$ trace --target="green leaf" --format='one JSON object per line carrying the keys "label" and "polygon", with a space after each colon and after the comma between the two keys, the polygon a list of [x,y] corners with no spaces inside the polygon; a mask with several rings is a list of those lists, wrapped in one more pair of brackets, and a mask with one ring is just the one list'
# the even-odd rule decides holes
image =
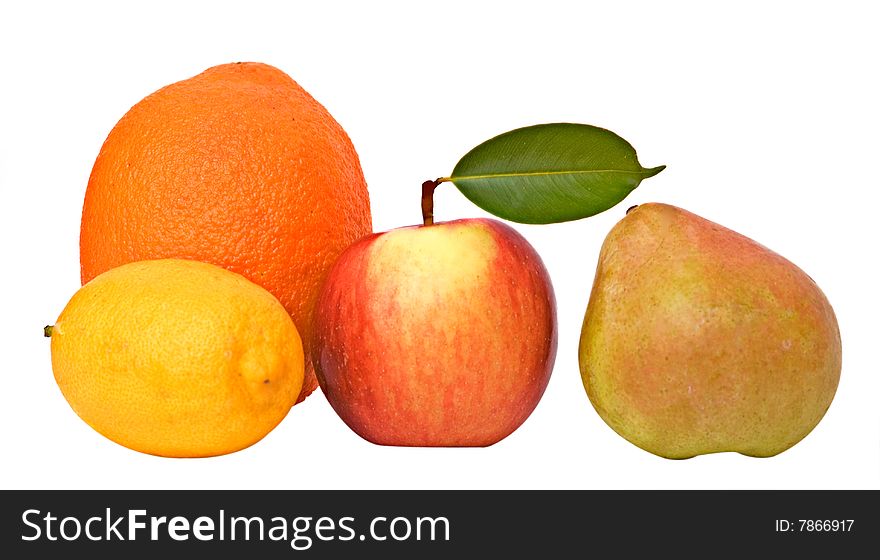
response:
{"label": "green leaf", "polygon": [[639,164],[635,149],[622,138],[610,131],[590,125],[566,123],[552,123],[521,128],[500,135],[481,144],[470,151],[458,162],[449,178],[466,197],[479,207],[501,218],[520,223],[540,224],[570,221],[594,215],[610,208],[621,201],[646,178],[651,177],[663,170],[665,166],[646,169]]}

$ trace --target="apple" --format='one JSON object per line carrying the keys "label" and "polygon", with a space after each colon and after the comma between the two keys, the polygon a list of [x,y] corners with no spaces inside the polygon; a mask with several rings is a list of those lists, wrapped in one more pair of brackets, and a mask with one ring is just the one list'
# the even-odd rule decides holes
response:
{"label": "apple", "polygon": [[313,356],[320,386],[335,411],[354,432],[374,444],[404,446],[489,446],[515,431],[535,409],[549,381],[557,349],[556,301],[547,270],[533,247],[514,229],[494,219],[466,219],[434,224],[429,209],[424,224],[366,236],[345,250],[331,269],[318,298]]}

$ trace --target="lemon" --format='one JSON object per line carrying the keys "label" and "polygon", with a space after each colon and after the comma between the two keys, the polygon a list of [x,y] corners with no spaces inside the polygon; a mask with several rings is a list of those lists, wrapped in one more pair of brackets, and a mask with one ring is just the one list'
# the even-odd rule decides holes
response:
{"label": "lemon", "polygon": [[132,262],[99,275],[78,290],[46,334],[51,336],[52,369],[59,388],[74,411],[95,430],[119,444],[141,452],[168,457],[198,457],[219,455],[243,449],[264,438],[285,416],[298,397],[304,378],[303,345],[294,323],[279,301],[264,289],[237,274],[210,264],[179,259]]}

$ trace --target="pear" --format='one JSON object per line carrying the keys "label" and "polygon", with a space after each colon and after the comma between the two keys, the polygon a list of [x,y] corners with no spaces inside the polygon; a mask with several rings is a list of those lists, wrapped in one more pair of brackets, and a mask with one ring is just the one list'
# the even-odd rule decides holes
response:
{"label": "pear", "polygon": [[643,449],[662,457],[683,459],[703,454],[730,451],[756,457],[770,457],[790,448],[807,435],[824,416],[836,392],[841,369],[841,337],[833,309],[815,282],[794,264],[751,239],[680,208],[652,202],[632,208],[605,238],[581,334],[579,360],[583,383],[592,404],[604,421],[624,438]]}

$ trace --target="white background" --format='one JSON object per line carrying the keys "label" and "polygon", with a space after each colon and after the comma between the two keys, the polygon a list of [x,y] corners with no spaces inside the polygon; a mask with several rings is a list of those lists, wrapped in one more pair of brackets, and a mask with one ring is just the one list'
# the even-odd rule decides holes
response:
{"label": "white background", "polygon": [[[3,247],[0,374],[0,487],[20,488],[880,488],[880,379],[878,372],[877,223],[880,156],[878,137],[878,14],[872,3],[740,2],[723,9],[704,2],[627,2],[565,3],[484,2],[384,3],[148,2],[135,9],[122,3],[30,3],[0,8],[0,239]],[[418,449],[378,447],[361,440],[340,421],[319,392],[294,409],[276,430],[250,449],[219,458],[188,460],[163,459],[133,452],[103,438],[75,416],[55,385],[42,326],[52,322],[79,286],[78,240],[82,199],[92,165],[106,134],[131,105],[156,89],[219,63],[260,60],[282,68],[325,105],[348,132],[360,155],[369,188],[376,231],[417,223],[421,181],[448,174],[461,155],[483,140],[519,126],[554,121],[584,122],[609,128],[633,143],[644,166],[669,165],[616,208],[590,219],[553,226],[516,226],[544,257],[559,299],[559,353],[548,391],[529,420],[507,440],[486,449]],[[754,238],[803,267],[824,290],[838,314],[845,362],[838,392],[824,420],[805,440],[777,457],[761,460],[728,453],[670,462],[640,450],[613,433],[593,410],[582,387],[577,364],[577,342],[601,241],[629,205],[650,201],[671,202]],[[437,220],[485,215],[448,184],[437,189]]]}

